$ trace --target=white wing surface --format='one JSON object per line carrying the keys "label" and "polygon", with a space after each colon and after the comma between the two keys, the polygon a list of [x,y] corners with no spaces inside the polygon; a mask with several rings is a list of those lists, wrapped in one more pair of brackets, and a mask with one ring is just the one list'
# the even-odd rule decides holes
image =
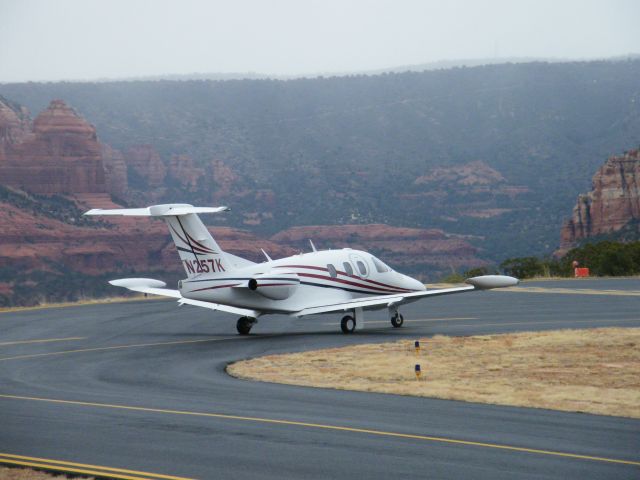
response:
{"label": "white wing surface", "polygon": [[357,308],[372,309],[395,306],[418,300],[424,297],[452,294],[476,290],[475,286],[465,286],[463,287],[455,287],[443,289],[431,290],[401,294],[395,294],[364,298],[347,302],[307,308],[301,310],[292,315],[299,317],[316,314],[351,310]]}
{"label": "white wing surface", "polygon": [[308,315],[352,310],[356,308],[371,309],[371,310],[401,305],[407,303],[413,302],[425,297],[446,295],[479,290],[484,290],[514,286],[520,281],[513,277],[498,275],[487,275],[471,278],[466,280],[467,286],[455,287],[414,292],[403,294],[394,294],[358,299],[346,302],[306,308],[292,314],[293,316],[300,317]]}

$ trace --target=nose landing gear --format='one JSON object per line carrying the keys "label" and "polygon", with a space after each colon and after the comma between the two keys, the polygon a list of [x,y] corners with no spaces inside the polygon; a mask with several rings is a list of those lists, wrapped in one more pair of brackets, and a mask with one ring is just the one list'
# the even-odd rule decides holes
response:
{"label": "nose landing gear", "polygon": [[341,329],[343,333],[348,334],[353,333],[356,327],[356,322],[354,318],[355,317],[349,316],[351,315],[347,315],[342,318],[341,323]]}
{"label": "nose landing gear", "polygon": [[236,327],[239,334],[242,335],[248,335],[252,327],[257,323],[257,319],[249,317],[242,317],[238,319]]}
{"label": "nose landing gear", "polygon": [[390,319],[391,323],[394,328],[399,328],[403,326],[404,320],[403,316],[399,313],[397,306],[398,305],[391,305],[389,308]]}

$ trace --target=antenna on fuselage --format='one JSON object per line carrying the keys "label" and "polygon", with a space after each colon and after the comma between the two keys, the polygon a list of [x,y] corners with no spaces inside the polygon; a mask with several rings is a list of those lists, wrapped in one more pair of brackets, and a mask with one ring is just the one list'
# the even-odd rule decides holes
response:
{"label": "antenna on fuselage", "polygon": [[264,255],[269,262],[273,261],[269,255],[267,254],[265,250],[261,248],[261,250]]}
{"label": "antenna on fuselage", "polygon": [[317,250],[314,244],[310,238],[309,241],[309,242],[313,251],[313,252],[317,252]]}

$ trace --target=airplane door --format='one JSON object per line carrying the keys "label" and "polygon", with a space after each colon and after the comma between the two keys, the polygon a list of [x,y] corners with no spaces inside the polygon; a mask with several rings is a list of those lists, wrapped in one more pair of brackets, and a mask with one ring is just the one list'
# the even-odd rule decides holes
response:
{"label": "airplane door", "polygon": [[369,269],[367,264],[365,260],[360,256],[356,254],[352,254],[348,256],[355,267],[355,274],[363,278],[369,277]]}

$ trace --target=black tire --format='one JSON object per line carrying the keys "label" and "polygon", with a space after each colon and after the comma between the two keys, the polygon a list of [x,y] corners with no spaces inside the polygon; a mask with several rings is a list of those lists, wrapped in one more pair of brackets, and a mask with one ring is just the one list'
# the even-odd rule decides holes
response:
{"label": "black tire", "polygon": [[394,328],[398,328],[402,327],[404,320],[403,316],[399,313],[391,317],[391,323]]}
{"label": "black tire", "polygon": [[356,325],[356,323],[354,317],[347,315],[342,318],[341,323],[341,329],[343,333],[348,334],[353,333],[355,329]]}
{"label": "black tire", "polygon": [[248,335],[253,325],[253,322],[247,317],[241,317],[237,322],[237,330],[240,335]]}

